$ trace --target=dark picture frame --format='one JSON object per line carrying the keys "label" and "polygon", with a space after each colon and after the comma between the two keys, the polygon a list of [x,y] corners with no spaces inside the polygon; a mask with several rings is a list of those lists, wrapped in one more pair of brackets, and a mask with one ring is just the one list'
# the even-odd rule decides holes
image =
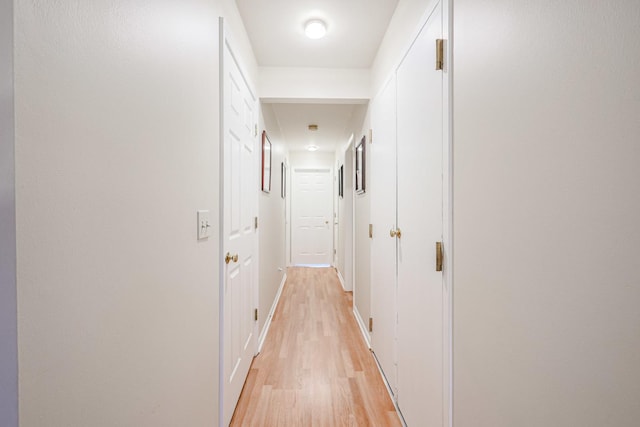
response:
{"label": "dark picture frame", "polygon": [[344,165],[340,165],[339,169],[338,178],[338,194],[340,198],[344,198]]}
{"label": "dark picture frame", "polygon": [[355,188],[356,194],[361,194],[365,193],[366,189],[366,137],[364,135],[358,144],[355,149]]}
{"label": "dark picture frame", "polygon": [[268,193],[271,191],[271,166],[272,150],[272,146],[265,129],[262,133],[262,191]]}

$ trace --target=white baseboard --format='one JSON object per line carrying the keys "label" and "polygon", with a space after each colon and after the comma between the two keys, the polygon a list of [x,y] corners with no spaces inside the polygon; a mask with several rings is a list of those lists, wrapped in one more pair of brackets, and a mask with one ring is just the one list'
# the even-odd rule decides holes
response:
{"label": "white baseboard", "polygon": [[346,291],[344,279],[340,271],[336,268],[337,275],[340,282],[344,291]]}
{"label": "white baseboard", "polygon": [[398,417],[403,427],[407,427],[407,425],[400,410],[398,406],[396,397],[395,397],[379,362],[375,354],[372,349],[372,355],[378,369],[381,377],[386,388],[390,398],[395,407]]}
{"label": "white baseboard", "polygon": [[360,315],[354,302],[353,309],[353,313],[362,333],[368,348],[370,349],[371,347],[371,340],[370,335],[367,329],[366,325]]}
{"label": "white baseboard", "polygon": [[274,314],[280,298],[287,278],[287,275],[285,271],[272,305],[264,326],[262,331],[258,339],[258,346],[257,353],[260,353],[269,330],[271,324],[272,318]]}

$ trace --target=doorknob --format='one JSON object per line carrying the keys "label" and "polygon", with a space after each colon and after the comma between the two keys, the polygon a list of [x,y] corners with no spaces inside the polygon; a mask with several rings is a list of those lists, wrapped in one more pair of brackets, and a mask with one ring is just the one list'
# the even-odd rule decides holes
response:
{"label": "doorknob", "polygon": [[225,257],[225,263],[228,264],[232,261],[235,263],[238,262],[239,256],[238,258],[238,254],[233,255],[233,256],[228,252]]}
{"label": "doorknob", "polygon": [[391,229],[390,232],[390,237],[394,237],[401,238],[401,231],[398,227],[398,229]]}

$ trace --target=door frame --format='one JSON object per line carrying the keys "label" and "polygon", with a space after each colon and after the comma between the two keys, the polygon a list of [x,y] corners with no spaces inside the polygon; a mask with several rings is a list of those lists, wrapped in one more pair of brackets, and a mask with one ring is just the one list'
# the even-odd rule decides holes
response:
{"label": "door frame", "polygon": [[[219,321],[219,364],[218,369],[219,373],[218,384],[218,425],[224,425],[225,382],[225,361],[224,357],[225,351],[225,313],[224,309],[225,301],[224,289],[225,285],[225,262],[223,258],[225,251],[225,240],[222,236],[224,232],[225,210],[225,176],[224,159],[225,149],[224,145],[225,137],[224,92],[225,82],[225,49],[228,49],[250,93],[256,104],[256,110],[254,140],[258,140],[257,124],[259,120],[259,100],[253,85],[247,77],[246,68],[234,48],[235,44],[223,17],[219,17],[219,73],[218,77],[219,83],[219,207],[219,255],[218,259]],[[255,229],[255,234],[253,252],[255,256],[254,267],[254,276],[256,280],[253,285],[252,294],[253,307],[259,307],[259,290],[257,284],[259,261],[259,229]],[[256,338],[253,353],[254,357],[258,352],[259,340],[258,322],[253,322],[253,333]],[[256,174],[255,213],[259,216],[258,193],[260,174]],[[254,170],[259,170],[261,156],[254,155]]]}

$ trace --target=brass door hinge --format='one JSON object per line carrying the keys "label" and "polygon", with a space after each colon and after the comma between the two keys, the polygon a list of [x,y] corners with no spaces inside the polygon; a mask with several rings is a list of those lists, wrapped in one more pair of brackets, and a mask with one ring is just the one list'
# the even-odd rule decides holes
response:
{"label": "brass door hinge", "polygon": [[442,242],[436,242],[436,271],[440,272],[441,271],[443,270],[443,253]]}
{"label": "brass door hinge", "polygon": [[437,39],[436,42],[436,70],[443,70],[444,60],[444,40],[442,39]]}
{"label": "brass door hinge", "polygon": [[373,319],[371,316],[369,319],[369,332],[372,332],[373,330]]}
{"label": "brass door hinge", "polygon": [[369,224],[369,238],[373,238],[373,225],[371,224]]}
{"label": "brass door hinge", "polygon": [[254,320],[257,321],[258,321],[258,308],[255,308],[254,311]]}

